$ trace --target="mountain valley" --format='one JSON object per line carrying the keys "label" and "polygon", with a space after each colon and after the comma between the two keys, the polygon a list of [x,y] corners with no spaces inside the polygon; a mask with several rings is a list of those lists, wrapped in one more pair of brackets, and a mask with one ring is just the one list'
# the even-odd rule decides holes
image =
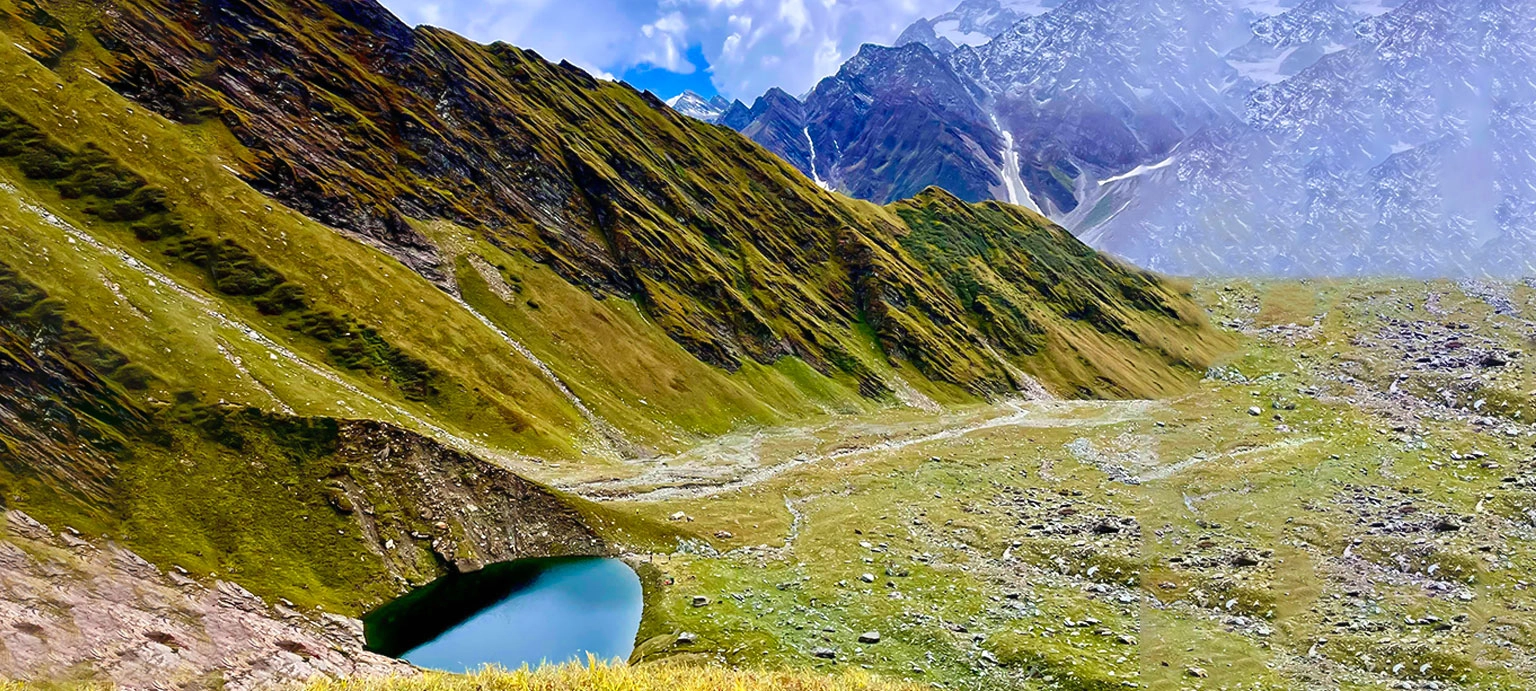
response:
{"label": "mountain valley", "polygon": [[[21,687],[222,688],[861,689],[1521,689],[1536,673],[1530,574],[1536,558],[1536,282],[1513,280],[1173,278],[1098,252],[1053,221],[1084,185],[1152,184],[1193,162],[1162,163],[1203,136],[1211,148],[1254,145],[1197,124],[1217,115],[1167,106],[1166,118],[1138,118],[1137,150],[1088,151],[1105,139],[980,106],[977,73],[1005,78],[986,46],[1025,46],[1028,26],[1068,41],[1071,27],[1046,26],[1079,3],[970,2],[909,32],[921,45],[866,49],[804,101],[777,91],[754,106],[686,97],[669,102],[523,49],[405,25],[372,0],[0,0],[0,677]],[[465,676],[426,672],[376,652],[362,619],[417,588],[520,559],[581,557],[622,559],[642,584],[643,612],[630,661]],[[1241,53],[1256,62],[1332,49],[1337,19],[1275,27]],[[1434,164],[1404,156],[1398,180],[1433,174]],[[1284,89],[1314,71],[1280,61]],[[883,78],[923,84],[921,100]],[[779,150],[807,138],[803,159]]]}

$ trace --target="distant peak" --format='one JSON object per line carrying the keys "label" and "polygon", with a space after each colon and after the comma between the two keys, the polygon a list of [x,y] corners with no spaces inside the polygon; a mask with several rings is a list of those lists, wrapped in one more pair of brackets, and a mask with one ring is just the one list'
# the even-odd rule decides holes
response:
{"label": "distant peak", "polygon": [[796,101],[800,100],[779,87],[772,87],[764,94],[762,98],[772,101],[777,100],[789,100]]}

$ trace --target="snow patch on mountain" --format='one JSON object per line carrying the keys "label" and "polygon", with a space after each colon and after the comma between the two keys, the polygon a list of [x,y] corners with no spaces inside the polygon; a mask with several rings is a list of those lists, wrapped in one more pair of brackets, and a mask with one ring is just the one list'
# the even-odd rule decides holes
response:
{"label": "snow patch on mountain", "polygon": [[816,160],[817,156],[814,139],[811,135],[809,126],[806,126],[803,131],[808,148],[810,175],[815,184],[830,191],[832,189],[828,183],[821,178],[817,171],[817,165]]}
{"label": "snow patch on mountain", "polygon": [[1157,163],[1140,165],[1128,172],[1098,181],[1098,185],[1104,185],[1142,175],[1149,172],[1166,168],[1174,164],[1175,160],[1175,156],[1171,156]]}
{"label": "snow patch on mountain", "polygon": [[936,184],[967,198],[988,197],[1036,208],[1094,245],[1146,267],[1173,273],[1306,275],[1520,273],[1536,265],[1536,79],[1536,15],[1525,0],[964,0],[953,11],[913,23],[892,48],[867,47],[800,101],[776,97],[761,107],[732,109],[734,126],[814,178],[853,195],[882,202]]}
{"label": "snow patch on mountain", "polygon": [[681,114],[700,120],[713,123],[719,120],[733,104],[718,95],[709,100],[692,91],[685,91],[666,101],[667,105]]}

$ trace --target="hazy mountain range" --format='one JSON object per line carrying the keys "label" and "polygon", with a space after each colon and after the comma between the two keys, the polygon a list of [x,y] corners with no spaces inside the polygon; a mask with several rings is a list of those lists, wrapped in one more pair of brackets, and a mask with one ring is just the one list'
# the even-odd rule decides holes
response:
{"label": "hazy mountain range", "polygon": [[884,204],[936,184],[971,202],[992,198],[1038,209],[1094,245],[1156,270],[1195,274],[1349,275],[1387,273],[1418,275],[1517,274],[1532,272],[1536,254],[1536,85],[1531,81],[1536,15],[1529,3],[1506,0],[1076,0],[1036,2],[966,1],[950,12],[912,24],[892,47],[869,45],[801,99],[773,91],[751,105],[682,97],[683,113],[739,129],[827,187]]}

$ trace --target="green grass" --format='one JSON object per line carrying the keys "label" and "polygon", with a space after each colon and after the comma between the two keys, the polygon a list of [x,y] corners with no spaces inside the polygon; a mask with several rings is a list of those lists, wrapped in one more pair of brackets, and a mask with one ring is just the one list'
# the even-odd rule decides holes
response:
{"label": "green grass", "polygon": [[[331,134],[170,73],[163,118],[90,76],[101,73],[126,93],[125,68],[197,39],[147,0],[120,3],[157,38],[108,51],[82,21],[88,3],[54,2],[59,28],[10,20],[0,43],[0,102],[37,131],[4,118],[0,154],[0,301],[8,312],[0,358],[48,374],[25,385],[80,417],[47,465],[12,451],[4,476],[5,500],[49,522],[124,541],[151,560],[233,579],[260,594],[355,613],[402,590],[335,496],[357,460],[334,449],[326,427],[339,419],[389,420],[550,484],[630,477],[721,434],[745,450],[744,471],[828,455],[742,489],[663,501],[595,503],[551,493],[574,520],[640,560],[647,604],[637,661],[674,657],[739,667],[796,670],[755,683],[858,684],[827,675],[867,667],[882,678],[970,689],[1230,686],[1375,688],[1396,680],[1448,680],[1472,688],[1519,688],[1530,672],[1528,493],[1504,482],[1530,460],[1530,442],[1431,414],[1401,421],[1385,403],[1350,404],[1361,392],[1454,393],[1505,425],[1530,419],[1536,376],[1523,361],[1474,376],[1420,371],[1381,341],[1385,314],[1431,331],[1457,328],[1511,351],[1530,351],[1531,288],[1510,289],[1519,317],[1502,316],[1448,282],[1213,282],[1195,286],[1141,272],[1095,254],[1033,214],[995,204],[965,205],[937,191],[883,208],[824,194],[738,135],[653,110],[640,95],[506,47],[483,48],[438,31],[417,38],[482,88],[452,126],[428,104],[368,69],[331,10],[302,2],[276,9],[267,28],[302,50],[289,75],[308,82],[350,150],[313,145]],[[981,401],[1016,389],[1013,367],[1069,397],[1158,397],[1158,403],[1035,403],[1021,420],[906,446],[901,441],[1015,417],[1014,409]],[[472,183],[398,142],[374,102],[389,103],[429,141],[463,147],[486,183]],[[1368,499],[1467,519],[1461,530],[1396,536],[1374,534]],[[400,223],[424,239],[424,259],[324,208],[387,218],[401,199],[421,213]],[[636,684],[732,683],[731,672],[643,665],[604,672]],[[1134,518],[1138,533],[1047,535],[1033,527],[1088,517]],[[525,677],[430,677],[396,684],[598,683],[572,669]],[[592,413],[585,416],[545,374],[463,304],[527,347]],[[936,414],[894,406],[895,376],[947,408]],[[290,164],[312,177],[318,193],[276,189],[270,176]],[[1418,581],[1434,569],[1471,595],[1429,593]],[[378,512],[412,530],[413,496]],[[0,444],[32,452],[38,440],[7,431]],[[1248,332],[1216,332],[1204,309]],[[1477,448],[1494,464],[1449,460]],[[253,67],[224,54],[226,75]],[[835,663],[810,655],[818,647],[836,648]],[[1259,564],[1234,563],[1237,554],[1267,554]],[[1430,615],[1451,628],[1405,622]]]}
{"label": "green grass", "polygon": [[488,670],[469,675],[424,674],[419,676],[387,679],[319,682],[306,687],[307,691],[455,691],[462,689],[509,691],[713,691],[728,689],[737,691],[905,691],[916,686],[885,681],[857,669],[830,674],[777,671],[759,671],[684,664],[656,664],[636,666],[608,665],[595,661],[585,665],[578,664],[519,671]]}

